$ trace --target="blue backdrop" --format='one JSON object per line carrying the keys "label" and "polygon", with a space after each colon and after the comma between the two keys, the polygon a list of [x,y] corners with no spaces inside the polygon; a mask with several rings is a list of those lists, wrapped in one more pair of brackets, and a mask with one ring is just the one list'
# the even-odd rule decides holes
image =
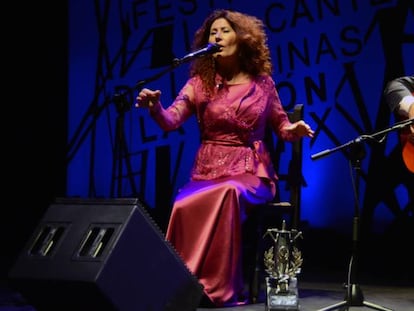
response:
{"label": "blue backdrop", "polygon": [[[177,189],[187,181],[199,139],[193,118],[179,130],[167,134],[162,132],[150,118],[147,111],[134,108],[133,102],[139,88],[137,83],[167,70],[175,58],[180,58],[189,52],[193,34],[210,11],[217,8],[230,8],[257,16],[265,22],[274,66],[274,76],[284,107],[289,110],[297,103],[305,104],[305,120],[317,131],[313,140],[304,140],[303,173],[307,186],[303,188],[301,219],[316,227],[333,227],[337,230],[346,231],[351,229],[355,200],[352,180],[355,176],[344,148],[313,161],[311,156],[328,149],[332,150],[365,134],[370,134],[387,128],[396,121],[381,99],[384,84],[393,77],[414,73],[414,5],[412,1],[365,0],[361,1],[317,0],[215,1],[193,0],[134,1],[130,0],[100,1],[70,0],[69,5],[69,129],[67,161],[67,195],[86,197],[120,197],[137,196],[166,220]],[[363,142],[366,154],[361,163],[359,202],[369,230],[380,232],[390,227],[400,213],[413,208],[414,184],[412,175],[402,167],[397,132],[390,132],[383,142]],[[188,65],[184,64],[145,84],[147,88],[161,89],[164,107],[170,103],[186,80]]]}

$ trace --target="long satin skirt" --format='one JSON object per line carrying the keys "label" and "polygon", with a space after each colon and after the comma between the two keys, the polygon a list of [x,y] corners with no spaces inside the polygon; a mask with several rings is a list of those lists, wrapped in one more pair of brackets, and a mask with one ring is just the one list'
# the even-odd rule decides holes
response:
{"label": "long satin skirt", "polygon": [[273,195],[270,184],[257,176],[249,174],[235,176],[207,181],[192,181],[183,187],[177,196],[172,211],[166,234],[166,238],[174,247],[189,269],[198,279],[204,288],[204,292],[216,306],[232,305],[244,289],[244,282],[242,272],[242,224],[248,215],[249,209],[254,208],[255,204],[260,204],[272,199]]}

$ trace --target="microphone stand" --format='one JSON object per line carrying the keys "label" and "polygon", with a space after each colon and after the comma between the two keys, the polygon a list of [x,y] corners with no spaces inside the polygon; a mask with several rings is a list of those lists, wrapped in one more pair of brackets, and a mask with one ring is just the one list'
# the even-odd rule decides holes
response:
{"label": "microphone stand", "polygon": [[190,57],[188,55],[180,59],[175,58],[170,66],[158,73],[148,78],[137,82],[133,89],[127,87],[126,90],[114,94],[113,99],[117,109],[118,114],[116,122],[116,130],[114,150],[115,154],[113,158],[112,169],[112,180],[110,197],[116,197],[115,196],[122,197],[122,178],[124,175],[122,172],[123,167],[122,162],[117,162],[123,159],[127,161],[125,166],[128,172],[125,176],[128,176],[132,188],[133,194],[137,193],[136,187],[132,172],[132,166],[130,162],[127,145],[125,137],[124,122],[125,117],[124,116],[126,111],[130,110],[132,99],[126,97],[134,90],[138,90],[148,83],[156,80],[165,74],[173,70],[180,65],[193,59],[198,56]]}
{"label": "microphone stand", "polygon": [[[365,150],[362,142],[369,139],[379,142],[383,141],[387,133],[393,131],[401,129],[411,124],[414,124],[414,118],[397,123],[389,128],[370,135],[362,135],[357,138],[335,148],[325,150],[311,156],[312,161],[318,159],[340,150],[347,149],[347,155],[356,173],[356,179],[354,187],[355,199],[355,203],[352,233],[352,255],[350,259],[346,289],[345,299],[342,301],[318,310],[316,311],[328,311],[341,308],[341,310],[348,310],[348,307],[354,306],[359,307],[365,306],[375,310],[386,311],[393,311],[390,309],[364,300],[364,296],[360,287],[356,281],[358,258],[359,236],[359,209],[359,189],[361,162],[365,155]],[[376,140],[377,136],[381,136],[381,140]]]}

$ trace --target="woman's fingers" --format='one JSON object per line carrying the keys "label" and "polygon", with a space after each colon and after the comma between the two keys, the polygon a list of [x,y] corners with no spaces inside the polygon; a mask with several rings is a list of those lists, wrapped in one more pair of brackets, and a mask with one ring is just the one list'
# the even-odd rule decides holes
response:
{"label": "woman's fingers", "polygon": [[314,132],[308,124],[302,120],[299,121],[294,123],[287,127],[286,126],[286,130],[290,131],[295,132],[296,135],[301,136],[306,136],[312,138],[314,134]]}
{"label": "woman's fingers", "polygon": [[143,89],[141,90],[136,98],[136,101],[135,106],[138,107],[146,107],[144,108],[150,107],[154,105],[154,103],[158,102],[161,94],[160,90],[153,91],[149,89]]}

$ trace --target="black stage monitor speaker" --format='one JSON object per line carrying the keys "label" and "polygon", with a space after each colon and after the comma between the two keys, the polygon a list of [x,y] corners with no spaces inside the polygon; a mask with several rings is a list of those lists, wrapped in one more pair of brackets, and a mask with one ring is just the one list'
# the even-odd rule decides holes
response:
{"label": "black stage monitor speaker", "polygon": [[196,278],[191,273],[150,217],[138,199],[76,199],[62,198],[51,204],[31,237],[9,272],[10,283],[38,311],[48,310],[59,311],[66,310],[75,311],[163,311],[170,310],[177,311],[196,310],[203,294],[202,287]]}

